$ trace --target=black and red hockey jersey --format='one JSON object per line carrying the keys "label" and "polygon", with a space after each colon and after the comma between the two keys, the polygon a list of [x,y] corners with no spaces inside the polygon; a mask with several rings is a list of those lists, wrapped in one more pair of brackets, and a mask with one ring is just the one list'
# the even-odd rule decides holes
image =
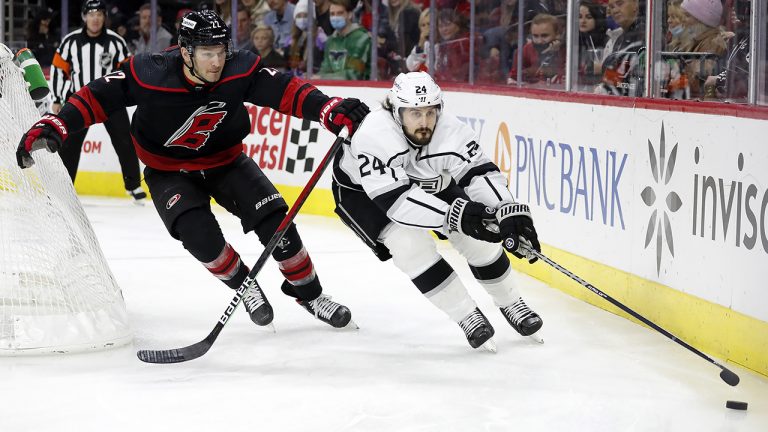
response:
{"label": "black and red hockey jersey", "polygon": [[250,132],[250,120],[244,102],[272,108],[282,113],[315,121],[319,120],[321,108],[330,99],[311,84],[269,68],[260,66],[258,56],[248,51],[237,51],[226,61],[220,80],[212,85],[198,85],[188,80],[183,73],[183,63],[179,48],[172,48],[161,53],[137,55],[121,66],[119,70],[91,82],[69,98],[59,114],[69,129],[70,134],[90,125],[105,121],[112,112],[127,106],[137,106],[131,125],[131,133],[138,157],[148,166],[160,170],[201,170],[223,165],[233,161],[242,151],[242,140]]}

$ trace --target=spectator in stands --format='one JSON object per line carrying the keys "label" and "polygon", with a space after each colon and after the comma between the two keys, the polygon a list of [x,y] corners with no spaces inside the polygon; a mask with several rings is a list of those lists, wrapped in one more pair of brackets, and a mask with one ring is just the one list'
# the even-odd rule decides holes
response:
{"label": "spectator in stands", "polygon": [[[531,41],[525,44],[522,53],[522,82],[544,86],[560,85],[564,82],[566,53],[565,44],[560,41],[561,34],[559,20],[551,15],[542,13],[535,16],[530,27]],[[516,84],[518,77],[517,63],[513,62],[507,84]]]}
{"label": "spectator in stands", "polygon": [[231,26],[232,21],[231,0],[214,0],[213,9],[222,19],[229,26]]}
{"label": "spectator in stands", "polygon": [[[518,22],[518,11],[519,9],[518,0],[501,0],[501,4],[497,7],[493,9],[489,18],[500,26],[509,26]],[[530,0],[526,0],[524,4],[525,11],[524,16],[524,21],[527,22],[532,20],[534,16],[540,13],[544,13],[549,10],[541,2]]]}
{"label": "spectator in stands", "polygon": [[579,85],[585,86],[591,90],[597,84],[601,81],[602,75],[602,54],[607,37],[606,13],[603,6],[595,3],[583,2],[579,7],[579,72],[578,77]]}
{"label": "spectator in stands", "polygon": [[335,30],[331,24],[330,17],[330,4],[331,4],[329,0],[314,0],[315,8],[315,21],[319,27],[323,29],[324,33],[327,35],[331,35]]}
{"label": "spectator in stands", "polygon": [[323,58],[324,49],[327,37],[322,28],[320,28],[316,21],[313,28],[309,30],[308,9],[308,0],[299,0],[296,4],[294,9],[293,24],[291,34],[291,42],[285,54],[287,65],[287,72],[297,76],[303,76],[307,71],[307,42],[311,40],[310,44],[313,50],[313,69],[311,75],[319,71],[319,66]]}
{"label": "spectator in stands", "polygon": [[[372,0],[363,0],[360,6],[355,9],[355,21],[371,33],[372,31]],[[379,29],[385,26],[389,26],[388,11],[387,5],[383,1],[379,1],[378,22]]]}
{"label": "spectator in stands", "polygon": [[667,6],[667,30],[665,39],[667,51],[677,51],[680,43],[682,33],[684,32],[683,21],[684,17],[682,8],[680,6],[682,0],[670,0]]}
{"label": "spectator in stands", "polygon": [[253,50],[252,38],[251,35],[254,28],[250,16],[250,10],[239,4],[237,12],[237,40],[233,42],[236,49],[247,50]]}
{"label": "spectator in stands", "polygon": [[[709,55],[689,60],[684,68],[691,88],[691,98],[712,99],[721,98],[725,83],[720,81],[717,76],[721,72],[719,64],[727,52],[727,40],[734,34],[725,32],[720,26],[723,9],[720,0],[684,0],[681,6],[684,12],[685,18],[683,23],[684,29],[679,51],[702,53]],[[717,86],[722,89],[718,92]]]}
{"label": "spectator in stands", "polygon": [[[444,9],[439,12],[438,19],[438,29],[440,40],[435,49],[435,80],[440,81],[467,82],[469,78],[469,32],[466,16],[453,9]],[[476,46],[480,46],[479,42]]]}
{"label": "spectator in stands", "polygon": [[27,27],[27,44],[42,68],[47,70],[51,65],[56,49],[59,45],[58,36],[50,26],[53,15],[53,11],[48,8],[42,8],[37,13]]}
{"label": "spectator in stands", "polygon": [[[153,50],[150,39],[151,31],[151,3],[144,3],[139,10],[139,37],[133,41],[133,55],[137,54],[149,52]],[[157,41],[153,51],[161,51],[170,46],[170,43],[173,36],[162,26],[161,8],[157,5],[157,11],[156,24],[157,22],[156,37]]]}
{"label": "spectator in stands", "polygon": [[403,58],[408,55],[419,40],[420,33],[419,26],[419,19],[421,11],[408,0],[389,0],[389,5],[388,16],[389,26],[394,33],[397,46],[397,54]]}
{"label": "spectator in stands", "polygon": [[406,66],[409,71],[414,72],[421,71],[428,72],[428,67],[427,63],[428,59],[428,54],[430,47],[429,37],[430,27],[430,8],[425,8],[421,13],[418,21],[419,29],[419,38],[417,43],[410,52],[406,60]]}
{"label": "spectator in stands", "polygon": [[242,0],[241,2],[244,7],[249,10],[253,28],[257,28],[264,25],[264,17],[270,10],[267,0]]}
{"label": "spectator in stands", "polygon": [[274,49],[283,54],[286,48],[290,45],[291,37],[291,30],[293,23],[293,18],[295,5],[284,0],[267,0],[270,10],[264,17],[264,24],[272,28],[275,38],[275,42]]}
{"label": "spectator in stands", "polygon": [[642,96],[644,92],[644,69],[641,63],[639,54],[644,48],[644,40],[645,26],[643,16],[641,12],[641,0],[609,0],[607,9],[611,17],[619,27],[607,32],[608,38],[603,54],[603,82],[595,88],[595,93],[625,96]]}
{"label": "spectator in stands", "polygon": [[608,5],[608,10],[611,16],[621,30],[614,33],[610,34],[604,52],[604,60],[610,54],[622,51],[636,51],[644,45],[644,38],[645,26],[644,21],[640,12],[640,0],[609,0]]}
{"label": "spectator in stands", "polygon": [[481,47],[480,54],[481,58],[479,63],[477,82],[484,84],[504,84],[509,76],[509,72],[516,59],[513,55],[517,47],[517,41],[518,37],[517,28],[517,22],[504,26],[498,26],[488,30],[483,35],[484,44]]}
{"label": "spectator in stands", "polygon": [[323,61],[319,73],[319,78],[330,79],[361,80],[368,79],[370,72],[371,48],[371,37],[365,29],[352,21],[354,14],[353,3],[349,0],[330,0],[330,20],[335,31],[327,40]]}
{"label": "spectator in stands", "polygon": [[254,29],[251,35],[252,45],[252,51],[261,56],[260,65],[267,67],[276,69],[282,72],[286,67],[286,61],[284,57],[274,50],[275,37],[272,27],[263,26]]}
{"label": "spectator in stands", "polygon": [[405,70],[405,62],[404,57],[399,54],[397,40],[394,32],[390,27],[386,20],[380,25],[377,37],[377,53],[378,79],[385,80],[392,79],[400,73]]}

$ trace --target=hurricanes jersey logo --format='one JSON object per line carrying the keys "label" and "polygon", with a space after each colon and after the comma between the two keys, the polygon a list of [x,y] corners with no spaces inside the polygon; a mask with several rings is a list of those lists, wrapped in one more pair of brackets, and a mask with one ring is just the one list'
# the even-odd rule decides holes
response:
{"label": "hurricanes jersey logo", "polygon": [[205,106],[200,108],[195,111],[164,145],[167,147],[176,146],[185,147],[194,150],[198,150],[205,145],[212,132],[220,125],[227,113],[223,108],[227,104],[224,102],[212,101]]}

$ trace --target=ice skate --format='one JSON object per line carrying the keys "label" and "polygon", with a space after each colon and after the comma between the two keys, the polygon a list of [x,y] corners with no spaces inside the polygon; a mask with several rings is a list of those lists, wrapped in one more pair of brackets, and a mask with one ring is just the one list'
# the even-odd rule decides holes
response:
{"label": "ice skate", "polygon": [[133,202],[135,205],[142,206],[145,204],[147,196],[146,192],[140,187],[133,190],[126,190],[127,195],[133,198]]}
{"label": "ice skate", "polygon": [[539,331],[543,325],[543,321],[540,316],[533,311],[527,306],[521,297],[517,301],[507,306],[499,308],[500,310],[511,326],[521,335],[529,337],[540,344],[544,341],[535,333]]}
{"label": "ice skate", "polygon": [[495,334],[495,330],[487,319],[477,307],[473,311],[458,323],[464,332],[468,342],[472,348],[480,348],[495,353],[496,351],[496,345],[492,338]]}
{"label": "ice skate", "polygon": [[350,327],[355,329],[359,329],[355,322],[351,320],[351,312],[347,307],[331,300],[330,296],[322,294],[314,300],[304,301],[297,299],[297,303],[318,319],[336,328]]}
{"label": "ice skate", "polygon": [[274,316],[273,309],[260,287],[256,285],[252,285],[246,292],[243,298],[243,302],[246,310],[250,316],[251,320],[256,324],[260,326],[269,326],[273,332],[275,327],[272,324]]}

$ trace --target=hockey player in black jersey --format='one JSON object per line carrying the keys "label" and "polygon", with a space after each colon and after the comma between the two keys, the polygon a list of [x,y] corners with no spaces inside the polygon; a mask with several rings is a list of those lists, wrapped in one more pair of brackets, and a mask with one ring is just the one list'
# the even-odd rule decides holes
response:
{"label": "hockey player in black jersey", "polygon": [[505,178],[476,142],[474,132],[455,117],[443,111],[441,90],[427,73],[416,72],[398,75],[383,108],[368,115],[351,141],[336,158],[333,174],[333,191],[338,215],[374,252],[382,261],[392,258],[394,263],[430,301],[461,327],[470,345],[495,351],[493,327],[477,306],[452,268],[438,253],[429,231],[434,231],[448,240],[466,259],[472,273],[489,294],[510,325],[523,336],[533,336],[542,326],[543,320],[526,305],[516,288],[509,259],[498,242],[517,257],[536,261],[529,249],[541,250],[527,205],[515,203]]}
{"label": "hockey player in black jersey", "polygon": [[[46,114],[23,136],[17,152],[17,162],[23,169],[34,164],[29,152],[42,148],[56,152],[68,135],[106,119],[111,112],[135,105],[131,134],[138,156],[147,165],[144,174],[157,210],[170,234],[176,239],[215,276],[231,288],[237,289],[250,270],[226,241],[210,208],[210,197],[241,219],[244,232],[254,231],[264,245],[269,241],[287,212],[286,202],[254,161],[243,153],[242,140],[250,130],[250,122],[244,102],[270,107],[282,113],[321,122],[324,127],[337,134],[346,126],[352,134],[369,109],[358,99],[329,98],[308,82],[260,66],[258,56],[247,51],[233,51],[229,30],[221,18],[211,10],[185,14],[180,27],[179,46],[160,53],[136,55],[114,72],[90,83],[69,98],[58,115]],[[291,226],[272,254],[285,278],[281,289],[317,318],[335,327],[345,327],[351,319],[350,310],[324,294],[311,260],[295,227]],[[273,318],[273,310],[262,291],[256,287],[246,293],[243,300],[252,320],[259,325],[269,325]]]}

